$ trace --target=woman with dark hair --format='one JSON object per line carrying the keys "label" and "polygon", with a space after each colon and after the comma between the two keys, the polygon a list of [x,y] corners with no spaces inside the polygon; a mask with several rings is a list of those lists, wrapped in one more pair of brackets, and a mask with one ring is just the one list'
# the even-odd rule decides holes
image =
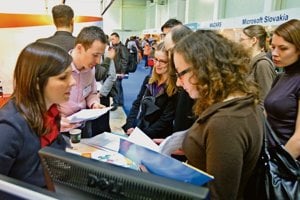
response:
{"label": "woman with dark hair", "polygon": [[267,33],[264,27],[260,25],[251,25],[244,28],[241,34],[240,42],[246,49],[250,51],[251,55],[251,59],[250,66],[251,67],[250,76],[259,86],[260,100],[260,104],[263,108],[263,102],[265,97],[268,93],[274,80],[276,76],[275,66],[272,61],[268,58],[266,53],[268,49],[266,42],[267,37]]}
{"label": "woman with dark hair", "polygon": [[71,87],[76,83],[72,76],[71,66],[72,58],[64,49],[52,44],[35,42],[25,47],[21,52],[17,60],[14,72],[14,90],[9,101],[0,109],[0,173],[23,181],[32,184],[43,187],[46,185],[38,154],[39,150],[46,146],[56,147],[64,150],[66,144],[59,132],[59,126],[60,116],[57,104],[65,102],[69,99]]}
{"label": "woman with dark hair", "polygon": [[170,77],[168,73],[170,69],[169,65],[168,54],[164,46],[164,43],[160,43],[155,51],[154,62],[154,66],[151,77],[147,76],[145,78],[137,98],[133,103],[126,121],[126,123],[123,127],[126,134],[130,135],[136,126],[140,128],[143,132],[151,138],[164,138],[170,135],[172,132],[173,123],[175,111],[177,94],[176,94],[177,90],[174,78]]}
{"label": "woman with dark hair", "polygon": [[263,137],[262,111],[258,105],[258,95],[257,88],[253,82],[248,81],[249,67],[249,56],[246,50],[240,45],[227,39],[223,36],[212,31],[205,31],[199,30],[181,39],[175,46],[173,50],[174,54],[174,62],[177,73],[177,85],[183,87],[188,93],[191,98],[195,100],[193,111],[198,118],[188,131],[182,145],[186,157],[189,164],[214,176],[214,180],[208,184],[211,194],[211,199],[243,199],[245,188],[249,178],[253,172],[260,153]]}
{"label": "woman with dark hair", "polygon": [[284,72],[274,81],[273,86],[265,100],[265,107],[268,121],[276,134],[286,149],[295,159],[300,158],[300,58],[300,20],[294,19],[286,22],[277,27],[273,33],[271,46],[272,52],[272,58],[274,63],[277,67],[284,68]]}

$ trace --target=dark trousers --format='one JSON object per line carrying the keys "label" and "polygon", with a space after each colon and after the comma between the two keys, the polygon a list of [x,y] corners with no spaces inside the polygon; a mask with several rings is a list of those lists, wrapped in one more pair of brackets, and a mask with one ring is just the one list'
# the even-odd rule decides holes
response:
{"label": "dark trousers", "polygon": [[[81,138],[88,138],[92,137],[92,121],[87,121],[83,123],[82,126],[78,127],[79,130],[80,128],[82,132],[81,133]],[[61,132],[61,134],[63,134],[65,136],[70,137],[69,132]]]}
{"label": "dark trousers", "polygon": [[[110,115],[109,114],[109,110],[108,112],[98,118],[94,120],[92,120],[92,127],[91,125],[92,131],[92,137],[101,133],[106,132],[111,132],[111,130],[109,122]],[[101,104],[107,106],[111,105],[110,104],[110,100],[109,97],[101,97],[100,100]]]}
{"label": "dark trousers", "polygon": [[115,83],[116,85],[117,94],[113,97],[113,104],[117,106],[123,106],[124,102],[124,97],[122,83],[122,79],[120,79],[118,78]]}

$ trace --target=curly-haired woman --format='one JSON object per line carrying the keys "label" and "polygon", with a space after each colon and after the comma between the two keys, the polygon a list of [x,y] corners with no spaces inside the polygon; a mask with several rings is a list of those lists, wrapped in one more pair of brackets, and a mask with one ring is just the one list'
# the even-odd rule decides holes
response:
{"label": "curly-haired woman", "polygon": [[221,35],[211,31],[206,31],[198,30],[179,41],[174,48],[174,62],[177,73],[177,85],[182,86],[195,101],[193,112],[199,117],[189,130],[186,137],[183,142],[183,149],[189,164],[206,172],[214,176],[215,179],[208,184],[211,194],[211,199],[243,199],[245,187],[254,169],[260,153],[263,135],[262,112],[258,105],[258,89],[254,84],[247,79],[249,71],[249,56],[242,46],[227,39]]}

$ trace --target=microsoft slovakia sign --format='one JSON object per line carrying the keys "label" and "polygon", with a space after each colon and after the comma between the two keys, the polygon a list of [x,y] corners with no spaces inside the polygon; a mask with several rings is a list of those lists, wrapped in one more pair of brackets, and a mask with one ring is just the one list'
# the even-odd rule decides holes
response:
{"label": "microsoft slovakia sign", "polygon": [[279,25],[291,19],[300,19],[300,8],[294,8],[292,9],[291,9],[276,11],[268,13],[264,13],[256,15],[244,16],[235,18],[221,19],[220,20],[203,22],[198,23],[198,28],[201,29],[215,29],[236,28],[240,28],[251,25],[275,26]]}

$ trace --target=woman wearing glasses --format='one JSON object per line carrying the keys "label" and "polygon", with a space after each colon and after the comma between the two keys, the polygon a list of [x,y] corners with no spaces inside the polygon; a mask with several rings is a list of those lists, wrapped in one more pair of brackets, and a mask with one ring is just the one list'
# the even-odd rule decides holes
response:
{"label": "woman wearing glasses", "polygon": [[198,30],[179,41],[174,48],[174,62],[177,73],[177,85],[182,86],[195,101],[193,112],[199,117],[188,131],[182,145],[184,152],[189,164],[206,172],[214,176],[214,180],[208,184],[211,196],[210,199],[243,199],[245,188],[249,178],[253,171],[260,154],[263,132],[262,115],[262,111],[258,105],[258,93],[254,83],[248,81],[249,57],[245,49],[241,46],[212,31],[206,31]]}
{"label": "woman wearing glasses", "polygon": [[251,69],[250,76],[259,86],[260,98],[260,104],[263,108],[263,102],[271,87],[272,83],[275,79],[276,75],[275,67],[272,61],[267,57],[266,53],[268,49],[267,48],[266,43],[267,33],[263,26],[259,25],[251,25],[244,28],[241,34],[240,42],[245,48],[251,52],[251,60],[250,65]]}
{"label": "woman wearing glasses", "polygon": [[126,123],[123,127],[126,134],[130,135],[136,126],[138,127],[146,134],[151,138],[164,138],[172,133],[172,129],[175,111],[177,94],[175,79],[174,79],[168,75],[170,69],[169,66],[168,54],[165,48],[163,43],[159,43],[155,51],[154,57],[154,66],[151,77],[147,76],[145,78],[137,98],[133,103],[129,114],[127,118]]}

